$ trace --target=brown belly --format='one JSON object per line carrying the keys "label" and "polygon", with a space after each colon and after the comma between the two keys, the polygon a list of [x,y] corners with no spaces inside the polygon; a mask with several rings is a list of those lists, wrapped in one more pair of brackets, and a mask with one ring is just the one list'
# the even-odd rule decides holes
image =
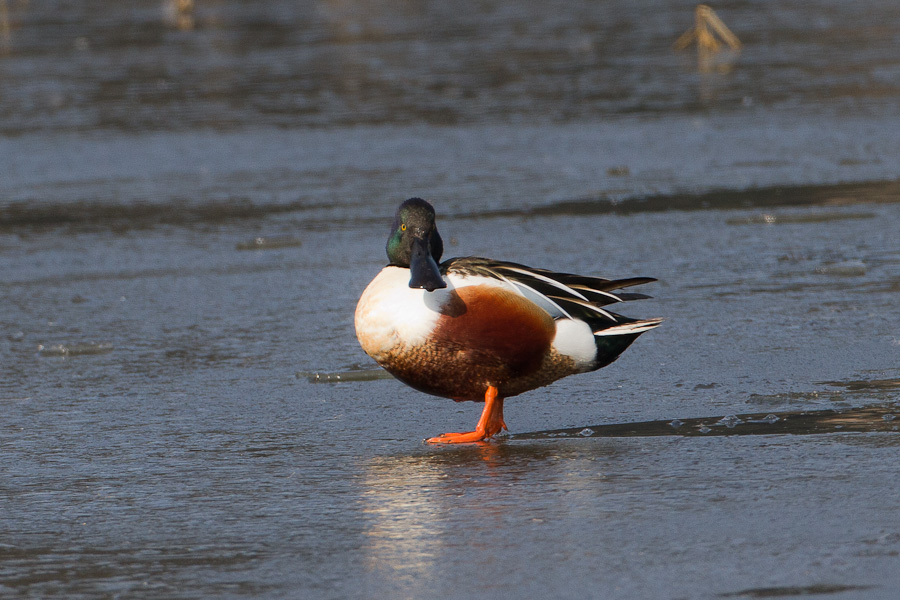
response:
{"label": "brown belly", "polygon": [[547,313],[519,295],[502,289],[479,286],[459,288],[450,301],[443,307],[436,328],[425,344],[413,348],[400,346],[379,362],[398,379],[423,392],[455,399],[481,401],[489,384],[498,387],[500,397],[508,397],[549,383],[572,372],[574,367],[571,360],[552,351],[551,345],[556,325]]}
{"label": "brown belly", "polygon": [[437,349],[428,347],[419,349],[415,354],[405,353],[402,359],[393,359],[382,366],[405,384],[425,393],[460,400],[483,401],[488,385],[497,386],[500,397],[507,398],[546,385],[575,372],[574,360],[552,351],[544,357],[536,368],[516,373],[504,365],[497,364],[491,356],[483,356],[476,352],[463,350],[452,352],[445,348]]}

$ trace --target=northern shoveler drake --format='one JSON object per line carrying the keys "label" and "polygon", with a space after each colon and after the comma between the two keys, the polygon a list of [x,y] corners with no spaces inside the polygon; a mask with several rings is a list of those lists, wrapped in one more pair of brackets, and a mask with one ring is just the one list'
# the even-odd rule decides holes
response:
{"label": "northern shoveler drake", "polygon": [[656,280],[645,277],[614,280],[548,271],[513,263],[474,257],[452,258],[440,263],[444,245],[435,223],[434,207],[420,198],[411,198],[399,206],[386,247],[389,263],[364,290],[355,313],[356,336],[365,352],[398,379],[419,391],[460,401],[485,401],[485,407],[474,432],[448,433],[426,440],[433,443],[481,442],[507,428],[502,413],[503,399],[549,384],[565,376],[597,370],[613,362],[639,335],[658,326],[663,319],[635,320],[605,310],[606,305],[649,296],[617,291]]}

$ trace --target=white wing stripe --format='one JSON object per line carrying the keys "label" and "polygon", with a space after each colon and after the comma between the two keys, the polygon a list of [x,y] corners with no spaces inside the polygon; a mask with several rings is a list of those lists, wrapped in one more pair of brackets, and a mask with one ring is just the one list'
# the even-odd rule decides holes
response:
{"label": "white wing stripe", "polygon": [[587,302],[582,302],[577,300],[571,299],[566,299],[566,301],[571,302],[592,311],[597,313],[609,319],[614,322],[618,322],[618,319],[612,314],[601,308]]}
{"label": "white wing stripe", "polygon": [[570,288],[574,290],[579,289],[586,290],[596,294],[604,296],[616,302],[620,302],[623,300],[616,295],[612,293],[581,285],[570,286]]}
{"label": "white wing stripe", "polygon": [[574,295],[586,301],[589,299],[577,291],[553,279],[534,272],[512,267],[504,267],[510,271],[520,273],[546,282],[558,288]]}
{"label": "white wing stripe", "polygon": [[[542,307],[555,318],[562,316],[571,320],[571,315],[557,303],[550,298],[538,292],[532,288],[516,281],[503,278],[503,280],[513,285],[518,292],[528,299]],[[550,307],[556,310],[549,310]],[[553,314],[557,312],[560,314]]]}

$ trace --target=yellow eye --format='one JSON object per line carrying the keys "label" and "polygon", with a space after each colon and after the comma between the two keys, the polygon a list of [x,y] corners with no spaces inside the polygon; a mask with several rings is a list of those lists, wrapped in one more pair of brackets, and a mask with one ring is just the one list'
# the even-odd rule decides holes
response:
{"label": "yellow eye", "polygon": [[404,223],[403,225],[402,223],[400,227],[401,231],[406,231],[407,227],[408,226]]}

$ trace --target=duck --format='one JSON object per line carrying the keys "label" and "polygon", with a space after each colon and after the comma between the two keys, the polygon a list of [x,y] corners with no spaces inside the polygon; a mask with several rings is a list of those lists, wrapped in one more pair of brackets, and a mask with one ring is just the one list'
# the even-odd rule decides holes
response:
{"label": "duck", "polygon": [[503,400],[545,386],[570,375],[595,371],[615,361],[640,335],[660,325],[662,318],[634,319],[614,313],[605,307],[626,301],[650,298],[643,294],[624,290],[657,280],[647,276],[613,280],[530,267],[517,263],[478,257],[456,257],[440,262],[444,249],[432,204],[417,197],[402,202],[396,212],[386,246],[388,263],[365,288],[357,304],[354,321],[357,338],[364,352],[395,378],[421,392],[458,401],[484,402],[483,410],[474,431],[446,433],[424,440],[431,444],[481,443],[508,429],[503,417]]}

